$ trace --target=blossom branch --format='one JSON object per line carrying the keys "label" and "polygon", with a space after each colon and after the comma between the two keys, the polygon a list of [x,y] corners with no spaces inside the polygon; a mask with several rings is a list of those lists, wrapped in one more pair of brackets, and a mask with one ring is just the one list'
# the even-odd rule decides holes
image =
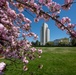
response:
{"label": "blossom branch", "polygon": [[[56,22],[62,25],[62,26],[59,28],[64,27],[65,31],[66,29],[72,37],[76,38],[76,36],[74,36],[69,28],[67,27],[62,23],[54,16],[54,17],[42,10],[41,9],[39,13],[42,14],[44,14],[49,17],[51,18]],[[33,6],[32,6],[29,4],[25,2],[19,1],[21,0],[15,0],[18,2],[28,7],[28,8],[32,8],[30,9],[37,11],[37,9]],[[76,3],[76,2],[72,2],[65,4],[60,7],[66,6],[70,4]],[[36,11],[35,13],[37,13]]]}

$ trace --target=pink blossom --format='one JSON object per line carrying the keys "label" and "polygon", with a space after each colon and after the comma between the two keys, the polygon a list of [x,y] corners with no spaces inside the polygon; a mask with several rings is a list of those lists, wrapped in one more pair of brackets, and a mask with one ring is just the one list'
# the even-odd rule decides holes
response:
{"label": "pink blossom", "polygon": [[30,3],[34,3],[34,0],[30,0]]}
{"label": "pink blossom", "polygon": [[[34,3],[34,6],[38,11],[40,7],[37,3]],[[36,12],[37,12],[37,11],[36,10]]]}
{"label": "pink blossom", "polygon": [[52,17],[56,17],[57,13],[52,13],[51,15]]}
{"label": "pink blossom", "polygon": [[24,33],[22,33],[22,36],[25,37],[27,35]]}
{"label": "pink blossom", "polygon": [[43,3],[44,0],[39,0],[40,3]]}
{"label": "pink blossom", "polygon": [[9,24],[10,23],[9,20],[5,19],[7,18],[2,18],[1,21],[3,24]]}
{"label": "pink blossom", "polygon": [[0,0],[0,7],[4,5],[6,1],[7,0]]}
{"label": "pink blossom", "polygon": [[28,69],[27,65],[26,67],[25,65],[23,68],[24,71],[27,71]]}
{"label": "pink blossom", "polygon": [[26,18],[23,20],[27,23],[32,23],[30,22],[32,21],[27,18]]}
{"label": "pink blossom", "polygon": [[75,0],[65,0],[65,4],[73,2]]}
{"label": "pink blossom", "polygon": [[71,5],[71,3],[75,0],[65,0],[65,3],[62,7],[62,9],[66,10],[70,9]]}
{"label": "pink blossom", "polygon": [[62,27],[59,28],[62,30],[66,29],[62,26]]}
{"label": "pink blossom", "polygon": [[22,1],[27,2],[29,0],[24,0]]}
{"label": "pink blossom", "polygon": [[24,19],[24,15],[21,13],[20,13],[16,15],[18,16],[18,17],[22,19]]}
{"label": "pink blossom", "polygon": [[14,19],[15,17],[16,19],[16,12],[13,10],[9,8],[8,10],[7,8],[7,13],[10,17]]}
{"label": "pink blossom", "polygon": [[39,20],[40,19],[36,18],[35,17],[34,22],[38,22]]}
{"label": "pink blossom", "polygon": [[68,23],[68,26],[66,27],[70,28],[74,28],[76,26],[74,24]]}
{"label": "pink blossom", "polygon": [[38,36],[37,34],[33,34],[35,40],[36,38],[37,40]]}
{"label": "pink blossom", "polygon": [[26,59],[26,58],[25,56],[23,59],[23,63]]}
{"label": "pink blossom", "polygon": [[52,2],[52,0],[40,0],[38,1],[42,4],[46,4]]}
{"label": "pink blossom", "polygon": [[36,48],[32,47],[34,48],[31,48],[31,51],[34,52],[36,51]]}
{"label": "pink blossom", "polygon": [[38,49],[38,53],[41,54],[42,52],[42,50],[40,49]]}
{"label": "pink blossom", "polygon": [[76,36],[76,31],[75,30],[71,30],[71,33]]}
{"label": "pink blossom", "polygon": [[56,2],[51,2],[45,5],[49,8],[51,12],[55,12],[60,11],[61,6],[59,5],[61,4],[57,4]]}
{"label": "pink blossom", "polygon": [[71,19],[70,21],[70,18],[67,17],[63,17],[61,21],[62,24],[69,23],[70,23]]}
{"label": "pink blossom", "polygon": [[68,23],[72,22],[70,21],[72,20],[68,17],[66,17],[67,24]]}
{"label": "pink blossom", "polygon": [[65,24],[66,22],[66,18],[64,16],[61,21],[62,24]]}
{"label": "pink blossom", "polygon": [[6,65],[4,62],[1,62],[0,65],[0,71],[3,71]]}
{"label": "pink blossom", "polygon": [[8,53],[10,51],[7,47],[6,52]]}
{"label": "pink blossom", "polygon": [[51,4],[52,0],[47,0],[49,4],[50,2]]}
{"label": "pink blossom", "polygon": [[6,9],[11,8],[9,6],[9,2],[7,0],[5,5]]}
{"label": "pink blossom", "polygon": [[59,4],[56,4],[55,7],[55,11],[59,11],[61,7]]}
{"label": "pink blossom", "polygon": [[52,2],[49,2],[49,3],[45,5],[49,8],[51,8],[52,4]]}
{"label": "pink blossom", "polygon": [[0,22],[0,30],[3,30],[4,28],[4,27]]}
{"label": "pink blossom", "polygon": [[26,65],[27,64],[30,62],[24,58],[23,61]]}
{"label": "pink blossom", "polygon": [[30,30],[30,24],[28,23],[24,25],[23,28],[24,29],[27,31]]}

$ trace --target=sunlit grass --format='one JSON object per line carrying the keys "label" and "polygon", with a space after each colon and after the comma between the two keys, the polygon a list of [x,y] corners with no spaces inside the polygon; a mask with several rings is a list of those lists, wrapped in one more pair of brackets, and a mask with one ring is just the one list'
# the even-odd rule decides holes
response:
{"label": "sunlit grass", "polygon": [[[22,70],[22,64],[20,64],[22,63],[18,64],[19,61],[17,61],[17,63],[15,65],[8,60],[0,60],[1,61],[2,61],[6,62],[7,66],[6,67],[5,74],[3,75],[76,75],[76,47],[40,47],[43,49],[43,53],[41,58],[40,59],[38,58],[33,61],[32,61],[26,66],[29,68],[28,71],[24,72]],[[43,64],[43,68],[41,69],[37,68],[39,67],[37,66],[41,64]]]}

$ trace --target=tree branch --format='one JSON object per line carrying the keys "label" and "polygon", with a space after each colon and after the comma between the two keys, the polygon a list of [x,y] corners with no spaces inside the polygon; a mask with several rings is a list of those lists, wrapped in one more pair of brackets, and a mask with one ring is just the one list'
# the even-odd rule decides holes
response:
{"label": "tree branch", "polygon": [[[61,24],[62,26],[63,28],[64,26],[64,29],[68,30],[68,31],[72,37],[73,36],[74,36],[71,32],[69,28],[65,27],[66,26],[60,22],[56,17],[53,17],[49,14],[42,10],[40,10],[40,13],[44,14],[51,18],[53,20]],[[30,8],[37,11],[35,7],[30,5],[30,4],[27,3],[20,0],[15,0],[18,2],[28,7],[29,8]],[[68,4],[76,3],[76,2],[72,2]],[[67,5],[66,3],[65,5]],[[64,6],[63,4],[62,6]],[[36,13],[36,12],[35,11],[35,13]],[[76,37],[75,36],[75,38],[76,38]]]}
{"label": "tree branch", "polygon": [[61,7],[66,6],[70,4],[75,4],[76,2],[70,2],[72,3],[68,3],[61,6]]}

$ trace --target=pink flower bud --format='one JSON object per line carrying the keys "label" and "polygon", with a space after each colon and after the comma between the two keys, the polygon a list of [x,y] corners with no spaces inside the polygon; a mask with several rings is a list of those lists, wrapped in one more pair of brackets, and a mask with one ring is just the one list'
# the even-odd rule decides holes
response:
{"label": "pink flower bud", "polygon": [[42,50],[40,49],[38,49],[38,53],[41,54],[42,52]]}
{"label": "pink flower bud", "polygon": [[4,67],[5,69],[6,64],[3,62],[1,62],[0,65],[0,71],[3,71]]}
{"label": "pink flower bud", "polygon": [[25,65],[23,68],[24,71],[27,71],[28,69],[27,65],[26,67]]}
{"label": "pink flower bud", "polygon": [[23,60],[24,63],[27,64],[30,62],[26,59],[26,56]]}

